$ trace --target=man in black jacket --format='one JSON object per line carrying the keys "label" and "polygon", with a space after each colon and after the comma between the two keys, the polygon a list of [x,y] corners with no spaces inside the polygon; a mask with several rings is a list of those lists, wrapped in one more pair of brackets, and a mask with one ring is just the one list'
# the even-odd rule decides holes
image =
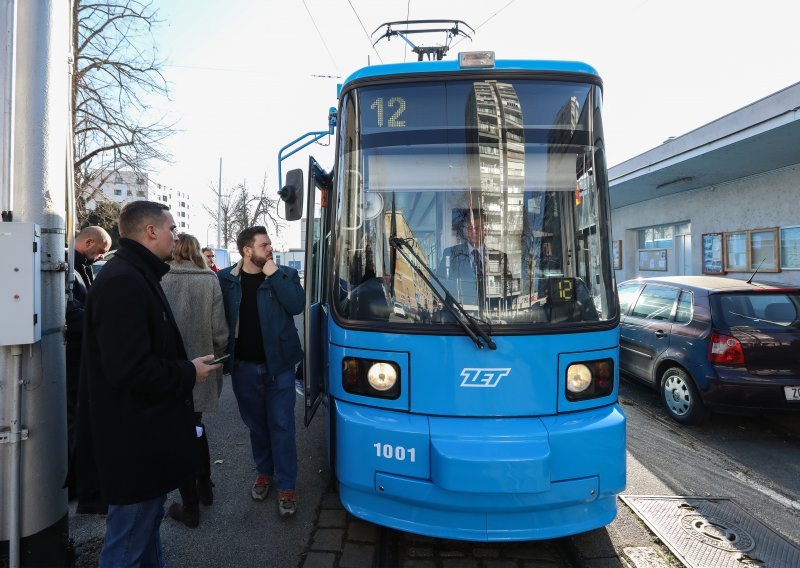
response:
{"label": "man in black jacket", "polygon": [[66,316],[66,371],[69,466],[70,477],[69,482],[70,497],[77,496],[78,500],[77,513],[101,513],[105,511],[96,482],[96,473],[88,472],[80,479],[75,478],[74,463],[76,436],[76,412],[78,393],[84,312],[88,292],[93,282],[92,264],[104,258],[111,246],[112,240],[107,231],[100,226],[89,226],[82,229],[74,239],[74,278],[72,288],[72,299],[67,303]]}
{"label": "man in black jacket", "polygon": [[95,280],[85,308],[84,343],[81,370],[82,396],[79,402],[79,449],[82,462],[87,448],[93,447],[102,493],[109,505],[104,546],[100,558],[100,566],[163,566],[159,531],[166,494],[194,474],[197,466],[192,397],[193,385],[202,383],[220,364],[210,365],[213,353],[188,361],[181,336],[159,282],[170,267],[163,261],[171,256],[176,237],[174,220],[165,204],[147,201],[135,201],[122,208],[119,221],[120,239],[118,252],[106,264]]}

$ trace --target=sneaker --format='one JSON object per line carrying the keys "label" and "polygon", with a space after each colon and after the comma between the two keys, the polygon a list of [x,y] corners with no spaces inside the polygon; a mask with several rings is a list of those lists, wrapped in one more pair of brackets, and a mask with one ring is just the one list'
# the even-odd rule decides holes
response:
{"label": "sneaker", "polygon": [[258,475],[251,490],[251,496],[253,500],[262,501],[267,497],[272,481],[272,477],[265,475]]}
{"label": "sneaker", "polygon": [[285,517],[294,515],[296,511],[295,491],[280,491],[278,498],[278,508],[280,516]]}
{"label": "sneaker", "polygon": [[296,379],[295,382],[295,388],[297,395],[302,396],[300,397],[304,396],[304,381],[301,379]]}

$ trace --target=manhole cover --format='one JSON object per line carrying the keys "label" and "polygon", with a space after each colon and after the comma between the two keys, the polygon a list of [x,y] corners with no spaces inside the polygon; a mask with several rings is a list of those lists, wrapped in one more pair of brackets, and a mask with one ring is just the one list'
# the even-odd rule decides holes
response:
{"label": "manhole cover", "polygon": [[682,528],[690,537],[695,538],[708,545],[716,547],[724,550],[744,552],[751,550],[754,546],[754,540],[748,533],[729,521],[712,517],[708,518],[697,514],[686,514],[680,519]]}
{"label": "manhole cover", "polygon": [[665,497],[657,496],[630,496],[624,495],[620,498],[638,515],[684,565],[693,568],[787,568],[800,566],[800,548],[783,538],[728,498]]}

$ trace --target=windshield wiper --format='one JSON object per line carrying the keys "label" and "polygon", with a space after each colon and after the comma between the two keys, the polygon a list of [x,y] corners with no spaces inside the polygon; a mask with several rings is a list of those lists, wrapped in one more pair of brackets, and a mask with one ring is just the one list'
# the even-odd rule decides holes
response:
{"label": "windshield wiper", "polygon": [[[390,246],[401,254],[411,267],[448,310],[453,317],[480,349],[484,347],[481,338],[490,349],[496,349],[496,344],[492,339],[477,323],[476,319],[469,315],[463,307],[450,293],[426,263],[422,260],[408,243],[406,239],[394,236],[389,239]],[[432,278],[444,291],[443,295],[432,283],[428,277]],[[406,253],[404,249],[408,251],[418,263],[413,263],[411,259]],[[419,267],[424,267],[424,271]]]}

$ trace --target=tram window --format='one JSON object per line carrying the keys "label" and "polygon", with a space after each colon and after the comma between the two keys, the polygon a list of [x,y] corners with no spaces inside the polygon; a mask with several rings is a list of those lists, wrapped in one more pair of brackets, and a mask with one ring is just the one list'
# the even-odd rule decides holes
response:
{"label": "tram window", "polygon": [[[452,325],[452,315],[443,306],[442,295],[456,300],[470,315],[493,325],[559,323],[610,320],[616,305],[605,238],[607,183],[595,179],[597,149],[589,141],[602,138],[597,120],[592,120],[592,85],[529,81],[432,82],[365,87],[348,92],[344,97],[343,152],[339,163],[334,277],[340,282],[335,312],[346,319],[402,325]],[[547,306],[550,278],[575,283],[575,296],[560,309]],[[470,214],[480,220],[482,237],[469,245],[459,220]],[[473,248],[479,256],[477,268]]]}

